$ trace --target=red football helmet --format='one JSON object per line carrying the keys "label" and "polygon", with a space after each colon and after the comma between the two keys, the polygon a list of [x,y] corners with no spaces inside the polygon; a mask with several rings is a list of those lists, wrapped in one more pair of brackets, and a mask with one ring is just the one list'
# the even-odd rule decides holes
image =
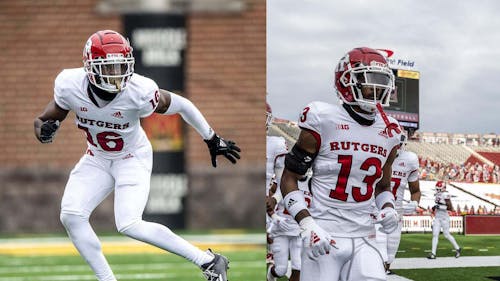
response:
{"label": "red football helmet", "polygon": [[375,112],[378,101],[383,106],[388,106],[391,92],[395,90],[395,80],[393,72],[388,66],[387,62],[384,56],[376,50],[365,47],[360,47],[349,51],[339,62],[335,71],[335,85],[337,93],[344,103],[351,105],[357,105],[366,112]]}
{"label": "red football helmet", "polygon": [[441,192],[445,191],[446,189],[446,182],[442,181],[437,181],[435,186],[436,190],[436,191]]}
{"label": "red football helmet", "polygon": [[134,71],[134,58],[132,54],[132,48],[127,40],[120,34],[111,30],[96,31],[87,41],[83,51],[83,60],[85,72],[87,73],[90,83],[99,88],[108,92],[115,93],[119,92],[125,88]]}

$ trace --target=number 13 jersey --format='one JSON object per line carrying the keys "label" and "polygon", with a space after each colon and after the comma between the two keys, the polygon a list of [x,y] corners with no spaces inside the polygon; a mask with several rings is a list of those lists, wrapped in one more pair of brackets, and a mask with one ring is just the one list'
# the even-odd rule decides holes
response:
{"label": "number 13 jersey", "polygon": [[109,159],[121,158],[141,147],[151,145],[144,131],[140,125],[140,119],[151,115],[157,107],[159,96],[159,90],[157,85],[153,80],[137,74],[133,74],[125,89],[118,93],[114,99],[104,106],[100,107],[93,103],[89,95],[89,82],[83,68],[64,69],[55,80],[54,99],[57,105],[63,109],[73,111],[76,116],[75,121],[79,129],[83,130],[87,140],[88,148],[87,153]]}
{"label": "number 13 jersey", "polygon": [[[342,106],[320,102],[312,102],[304,109],[299,120],[299,126],[303,129],[310,131],[317,141],[318,153],[312,165],[313,171],[311,186],[312,200],[310,210],[311,215],[316,219],[323,220],[321,224],[324,228],[335,236],[344,237],[363,237],[374,234],[373,219],[371,215],[373,208],[375,186],[382,177],[382,169],[392,149],[399,144],[400,135],[393,131],[393,137],[389,137],[385,131],[386,125],[380,115],[376,115],[374,122],[371,126],[364,126],[356,122]],[[398,123],[393,118],[388,117],[391,122]]]}

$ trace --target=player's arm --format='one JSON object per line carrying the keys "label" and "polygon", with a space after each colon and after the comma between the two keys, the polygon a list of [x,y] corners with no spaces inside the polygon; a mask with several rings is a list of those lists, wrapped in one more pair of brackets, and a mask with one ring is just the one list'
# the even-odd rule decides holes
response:
{"label": "player's arm", "polygon": [[420,202],[421,194],[420,188],[419,185],[419,181],[417,178],[417,180],[413,182],[409,182],[408,185],[411,196],[410,199],[412,201]]}
{"label": "player's arm", "polygon": [[301,231],[300,235],[311,249],[307,254],[311,257],[316,257],[329,253],[331,247],[334,247],[335,242],[330,235],[317,224],[311,216],[307,208],[307,204],[304,197],[304,193],[298,189],[298,181],[307,171],[311,166],[318,152],[317,142],[312,133],[306,130],[302,130],[295,145],[292,149],[285,157],[285,166],[281,180],[280,188],[284,198],[283,200],[286,208],[299,224]]}
{"label": "player's arm", "polygon": [[452,211],[453,212],[454,210],[450,199],[445,199],[446,205],[448,211]]}
{"label": "player's arm", "polygon": [[158,104],[154,112],[169,115],[178,113],[190,125],[200,134],[206,143],[209,149],[213,166],[217,167],[216,156],[221,154],[234,164],[235,164],[240,157],[239,153],[241,150],[233,141],[225,140],[217,135],[210,126],[202,114],[192,102],[185,98],[165,90],[161,89],[159,91]]}
{"label": "player's arm", "polygon": [[[317,153],[317,142],[313,135],[308,130],[301,130],[298,140],[290,152],[285,157],[285,167],[282,174],[280,188],[283,198],[285,198],[285,206],[295,219],[298,222],[305,218],[310,216],[303,194],[298,188],[298,180],[306,173],[308,168],[310,168]],[[291,199],[296,203],[292,204],[288,203]],[[299,199],[290,198],[295,196]],[[297,202],[298,199],[301,202]]]}
{"label": "player's arm", "polygon": [[397,229],[399,221],[399,217],[397,213],[394,208],[395,206],[395,200],[394,195],[391,191],[390,187],[390,183],[392,174],[392,166],[393,162],[397,155],[397,145],[391,151],[387,160],[382,169],[383,173],[382,179],[378,182],[375,188],[375,202],[377,207],[380,211],[377,215],[377,222],[383,226],[381,231],[388,234],[393,232]]}
{"label": "player's arm", "polygon": [[270,192],[268,197],[266,199],[266,207],[268,211],[273,210],[277,203],[284,199],[280,188],[278,188],[277,182],[281,182],[281,178],[283,173],[285,156],[287,154],[281,154],[276,157],[276,158],[274,162],[274,170],[275,180],[273,180],[273,183],[270,188]]}
{"label": "player's arm", "polygon": [[[392,169],[392,165],[394,161],[397,156],[397,146],[391,150],[387,160],[382,169],[383,173],[382,178],[377,184],[375,188],[375,198],[379,198],[379,196],[387,197],[387,201],[391,196],[388,194],[392,194],[390,186],[391,186]],[[392,195],[392,200],[383,203],[378,209],[382,209],[386,207],[390,207],[394,208],[394,195]]]}
{"label": "player's arm", "polygon": [[65,110],[58,106],[53,99],[46,107],[40,115],[34,119],[34,132],[36,137],[40,142],[45,143],[51,143],[55,133],[59,127],[59,123],[63,121],[66,117],[69,111]]}

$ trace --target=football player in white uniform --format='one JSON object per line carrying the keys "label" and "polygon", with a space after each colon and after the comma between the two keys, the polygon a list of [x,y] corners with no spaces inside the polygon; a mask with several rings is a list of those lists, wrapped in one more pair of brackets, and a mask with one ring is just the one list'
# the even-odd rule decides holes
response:
{"label": "football player in white uniform", "polygon": [[448,211],[453,211],[453,207],[450,198],[450,194],[446,190],[446,182],[442,181],[438,181],[436,184],[435,203],[437,204],[432,208],[434,212],[435,217],[433,221],[432,228],[433,233],[432,244],[432,250],[428,257],[430,259],[435,259],[439,236],[441,229],[443,230],[443,234],[450,242],[453,246],[455,250],[455,256],[456,258],[460,257],[461,253],[461,249],[449,231],[450,224]]}
{"label": "football player in white uniform", "polygon": [[[285,208],[282,197],[273,196],[271,202],[271,209],[278,208],[272,214],[272,220],[270,228],[268,230],[270,236],[274,242],[270,245],[274,260],[274,265],[268,268],[267,281],[276,281],[277,278],[285,276],[288,272],[288,261],[290,256],[290,263],[291,271],[289,277],[289,281],[299,281],[300,276],[301,260],[302,241],[300,237],[300,228],[298,224]],[[298,181],[298,189],[304,193],[304,197],[309,207],[311,200],[311,194],[309,188],[309,181],[312,175],[311,169]],[[272,213],[268,209],[268,214]]]}
{"label": "football player in white uniform", "polygon": [[119,232],[130,237],[153,245],[183,257],[200,267],[207,280],[227,281],[228,259],[221,255],[202,251],[175,234],[168,228],[160,224],[143,221],[142,214],[149,194],[152,165],[152,147],[140,125],[140,118],[147,117],[153,113],[168,114],[178,113],[203,137],[209,148],[213,166],[216,167],[216,155],[223,155],[235,164],[238,158],[240,149],[233,142],[222,139],[213,131],[201,113],[189,100],[168,91],[160,90],[153,80],[134,73],[134,59],[131,47],[127,39],[115,31],[103,30],[91,35],[84,48],[83,56],[84,68],[64,69],[55,79],[54,99],[34,121],[35,135],[41,143],[51,143],[59,126],[70,110],[76,114],[75,124],[86,134],[88,149],[71,173],[62,198],[60,219],[74,245],[95,273],[99,281],[117,281],[102,252],[100,242],[88,221],[94,209],[113,191],[115,195],[114,206],[116,227]]}
{"label": "football player in white uniform", "polygon": [[[267,211],[266,218],[266,231],[269,227],[272,220],[269,214],[273,214],[274,208],[269,206],[271,197],[280,198],[281,194],[280,192],[276,193],[278,184],[280,182],[281,176],[284,166],[284,157],[288,152],[288,148],[285,139],[279,136],[272,136],[266,135],[266,207]],[[273,255],[270,249],[270,244],[272,244],[273,239],[269,237],[269,233],[266,232],[267,238],[267,246],[266,263],[269,265],[273,263]],[[266,101],[266,132],[273,121],[272,110],[270,106]]]}
{"label": "football player in white uniform", "polygon": [[[419,183],[419,162],[416,154],[405,150],[407,139],[406,133],[402,133],[400,146],[397,157],[393,163],[392,168],[391,188],[395,198],[395,208],[401,219],[404,214],[412,214],[416,212],[419,204],[421,195]],[[390,264],[394,261],[401,237],[402,221],[400,218],[396,231],[388,234],[384,232],[381,226],[377,224],[376,228],[377,230],[376,237],[377,243],[384,259],[386,273],[391,275]],[[410,202],[403,205],[404,194],[407,186],[410,192]]]}
{"label": "football player in white uniform", "polygon": [[[373,199],[379,211],[377,218],[386,233],[394,232],[398,225],[398,215],[394,208],[394,196],[390,190],[391,168],[399,146],[401,130],[396,120],[385,115],[381,107],[389,105],[389,97],[394,88],[394,76],[385,59],[378,51],[366,47],[352,49],[340,60],[335,72],[335,86],[343,105],[314,102],[305,107],[299,119],[301,131],[297,142],[285,159],[285,166],[280,186],[288,212],[299,222],[305,247],[302,253],[301,281],[363,280],[386,280],[382,257],[376,247],[375,230],[371,215]],[[311,185],[312,200],[309,211],[303,194],[297,187],[297,182],[310,166],[313,170]]]}

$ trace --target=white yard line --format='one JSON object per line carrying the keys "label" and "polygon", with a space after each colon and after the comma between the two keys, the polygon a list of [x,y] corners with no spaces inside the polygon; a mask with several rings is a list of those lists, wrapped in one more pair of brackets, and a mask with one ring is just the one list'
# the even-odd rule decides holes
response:
{"label": "white yard line", "polygon": [[437,257],[434,261],[423,257],[421,258],[397,258],[391,265],[391,269],[408,269],[431,268],[443,268],[466,267],[477,267],[496,266],[500,266],[500,256],[463,256],[459,258],[449,257]]}

